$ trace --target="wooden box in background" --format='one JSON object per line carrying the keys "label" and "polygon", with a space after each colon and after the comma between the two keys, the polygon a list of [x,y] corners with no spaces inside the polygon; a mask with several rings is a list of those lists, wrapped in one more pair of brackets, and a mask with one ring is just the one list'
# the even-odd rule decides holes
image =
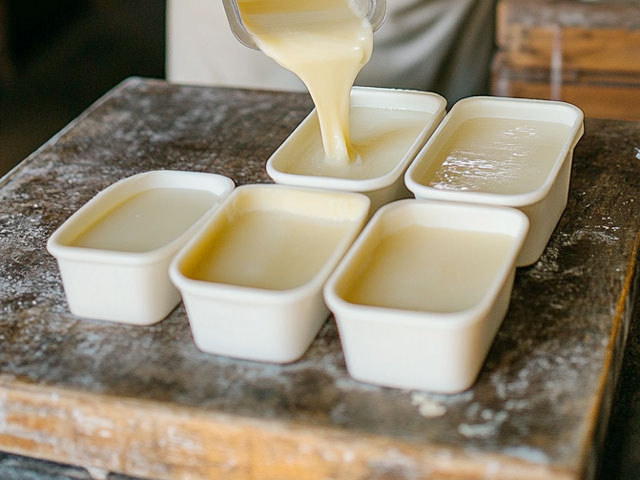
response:
{"label": "wooden box in background", "polygon": [[640,0],[606,0],[595,2],[571,0],[541,0],[534,2],[527,0],[499,0],[497,12],[497,40],[498,48],[493,67],[492,90],[493,95],[562,100],[578,105],[590,117],[612,118],[640,120]]}

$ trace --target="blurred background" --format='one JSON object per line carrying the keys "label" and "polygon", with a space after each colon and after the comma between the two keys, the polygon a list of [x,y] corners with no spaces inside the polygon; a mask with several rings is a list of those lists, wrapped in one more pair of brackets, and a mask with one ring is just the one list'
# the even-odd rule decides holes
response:
{"label": "blurred background", "polygon": [[158,0],[0,0],[0,176],[7,171],[46,141],[107,91],[128,76],[137,75],[158,78],[164,78],[165,26],[165,1]]}

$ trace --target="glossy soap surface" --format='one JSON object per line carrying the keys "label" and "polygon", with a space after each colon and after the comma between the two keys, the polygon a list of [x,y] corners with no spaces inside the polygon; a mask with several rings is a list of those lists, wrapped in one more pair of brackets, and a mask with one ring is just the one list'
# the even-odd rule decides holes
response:
{"label": "glossy soap surface", "polygon": [[477,305],[485,295],[504,264],[513,244],[513,237],[507,235],[413,225],[383,236],[362,261],[361,269],[354,274],[355,280],[344,294],[344,299],[351,303],[425,312],[453,312],[465,310]]}
{"label": "glossy soap surface", "polygon": [[186,277],[196,280],[273,290],[293,289],[310,281],[320,270],[352,226],[351,222],[323,220],[290,213],[267,210],[256,210],[243,213],[228,221],[205,239],[185,263],[183,270]]}
{"label": "glossy soap surface", "polygon": [[137,253],[152,251],[174,240],[189,228],[218,200],[213,193],[203,190],[180,188],[154,188],[134,195],[113,209],[89,227],[71,242],[69,246]]}
{"label": "glossy soap surface", "polygon": [[319,137],[307,139],[303,152],[292,159],[286,167],[286,173],[352,179],[366,179],[380,177],[392,171],[408,151],[422,130],[433,119],[433,114],[429,112],[409,110],[368,107],[352,107],[350,116],[353,147],[358,153],[357,159],[350,163],[337,162],[326,157],[322,148]]}
{"label": "glossy soap surface", "polygon": [[437,189],[448,190],[473,191],[500,194],[516,194],[530,192],[540,188],[547,178],[569,136],[570,126],[562,124],[544,121],[481,117],[464,120],[441,147],[434,152],[433,165],[422,177],[421,183]]}

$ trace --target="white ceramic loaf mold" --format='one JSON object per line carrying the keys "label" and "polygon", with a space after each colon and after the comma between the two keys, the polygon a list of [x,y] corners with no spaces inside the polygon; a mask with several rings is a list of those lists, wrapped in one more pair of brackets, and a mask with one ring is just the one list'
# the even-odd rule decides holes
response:
{"label": "white ceramic loaf mold", "polygon": [[[567,204],[573,151],[584,131],[582,111],[571,104],[555,101],[491,97],[470,97],[456,103],[407,170],[405,176],[406,187],[419,199],[427,199],[509,206],[517,208],[527,215],[531,223],[528,237],[517,261],[518,267],[535,263],[541,255]],[[470,124],[476,134],[475,143],[462,156],[457,164],[445,158],[451,141],[464,135]],[[495,150],[511,149],[514,162],[505,162],[503,171],[499,160],[489,153],[477,154],[487,148]],[[483,129],[493,121],[511,122],[510,129],[497,135],[495,131],[488,131],[484,137]],[[531,123],[542,122],[551,130],[536,132],[530,128]],[[537,135],[535,142],[529,147],[527,140],[530,135]],[[503,139],[512,137],[511,144]]]}
{"label": "white ceramic loaf mold", "polygon": [[[266,168],[268,174],[276,183],[298,186],[364,193],[371,199],[371,213],[379,207],[394,200],[411,196],[404,184],[403,175],[410,163],[444,117],[446,106],[446,100],[435,93],[405,90],[363,87],[353,87],[351,92],[352,126],[351,130],[354,141],[358,139],[358,124],[353,125],[354,109],[362,107],[372,108],[382,116],[392,114],[402,116],[403,111],[406,115],[415,114],[422,114],[421,126],[406,144],[400,153],[390,159],[391,168],[383,172],[377,172],[372,176],[366,176],[362,178],[347,178],[338,174],[329,176],[321,172],[311,174],[305,171],[303,167],[310,158],[323,150],[318,119],[315,109],[311,112],[267,161]],[[393,135],[393,130],[383,131],[378,135]],[[370,123],[364,118],[363,125]]]}
{"label": "white ceramic loaf mold", "polygon": [[202,231],[177,255],[170,268],[171,278],[181,292],[196,345],[204,352],[257,361],[287,363],[298,359],[307,349],[329,314],[322,297],[322,289],[327,278],[360,231],[368,213],[370,202],[365,195],[274,185],[246,185],[236,189]]}
{"label": "white ceramic loaf mold", "polygon": [[175,254],[202,224],[204,219],[215,210],[234,188],[233,180],[217,174],[173,171],[148,171],[116,182],[99,193],[64,222],[49,239],[47,245],[48,250],[57,260],[70,310],[75,315],[86,318],[148,326],[161,320],[180,302],[180,295],[169,279],[168,267]]}
{"label": "white ceramic loaf mold", "polygon": [[446,393],[461,392],[473,384],[508,308],[515,272],[515,260],[527,233],[528,221],[525,215],[513,208],[441,202],[402,200],[383,207],[375,215],[331,276],[324,289],[325,299],[336,320],[349,373],[359,381],[386,386]]}

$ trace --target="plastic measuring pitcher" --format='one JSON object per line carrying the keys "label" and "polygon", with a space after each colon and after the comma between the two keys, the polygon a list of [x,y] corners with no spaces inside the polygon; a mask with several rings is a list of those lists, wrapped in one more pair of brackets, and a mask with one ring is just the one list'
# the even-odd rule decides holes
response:
{"label": "plastic measuring pitcher", "polygon": [[[232,31],[234,35],[240,42],[246,46],[254,49],[258,49],[251,35],[246,29],[243,23],[237,3],[237,0],[222,0],[225,11]],[[357,8],[366,13],[366,17],[369,21],[374,31],[378,29],[384,20],[386,12],[386,0],[351,0]],[[303,2],[306,0],[298,0]]]}

